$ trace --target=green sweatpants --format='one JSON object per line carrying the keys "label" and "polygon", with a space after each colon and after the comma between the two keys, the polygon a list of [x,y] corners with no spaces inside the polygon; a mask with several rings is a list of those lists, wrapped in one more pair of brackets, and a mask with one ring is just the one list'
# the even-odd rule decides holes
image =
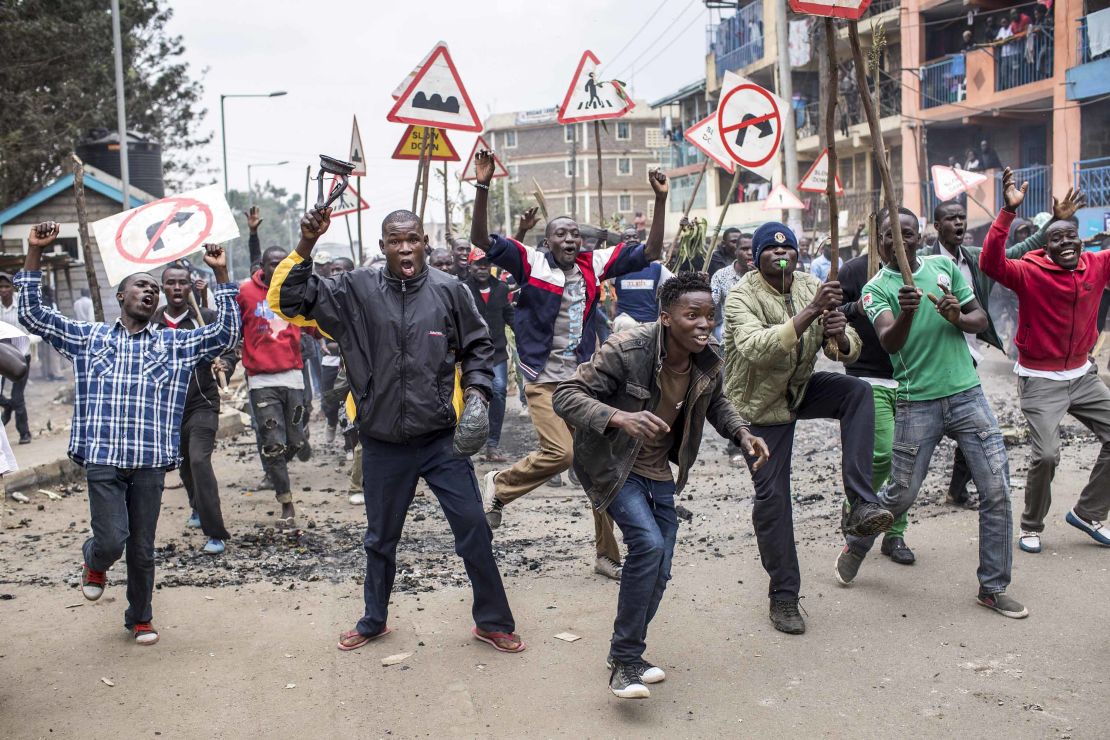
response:
{"label": "green sweatpants", "polygon": [[[876,385],[872,385],[875,410],[874,434],[873,473],[872,479],[873,489],[877,492],[890,476],[892,464],[892,449],[895,425],[896,389]],[[890,529],[885,533],[885,537],[904,537],[908,522],[908,514],[904,513],[895,520]]]}

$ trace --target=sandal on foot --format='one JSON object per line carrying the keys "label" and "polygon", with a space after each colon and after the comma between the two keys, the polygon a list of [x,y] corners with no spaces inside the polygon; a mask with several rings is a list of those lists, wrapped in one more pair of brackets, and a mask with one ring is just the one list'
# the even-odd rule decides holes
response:
{"label": "sandal on foot", "polygon": [[337,647],[342,651],[352,651],[360,648],[372,641],[389,634],[392,630],[386,625],[378,634],[371,636],[365,636],[355,630],[351,630],[341,633]]}
{"label": "sandal on foot", "polygon": [[295,529],[295,517],[287,517],[283,518],[277,518],[276,527],[279,530],[288,530]]}
{"label": "sandal on foot", "polygon": [[519,653],[525,649],[525,645],[519,636],[514,633],[492,632],[488,632],[481,630],[476,626],[472,628],[472,633],[475,638],[492,646],[498,651],[508,653]]}

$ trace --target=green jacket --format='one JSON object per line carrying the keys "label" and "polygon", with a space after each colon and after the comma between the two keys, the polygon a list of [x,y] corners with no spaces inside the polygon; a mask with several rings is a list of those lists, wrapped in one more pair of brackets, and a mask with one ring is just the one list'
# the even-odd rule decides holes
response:
{"label": "green jacket", "polygon": [[725,301],[725,392],[741,415],[755,425],[785,424],[793,421],[815,367],[818,352],[823,350],[830,359],[848,364],[857,360],[862,346],[859,336],[849,325],[846,334],[850,344],[850,352],[846,357],[826,347],[822,322],[814,321],[799,339],[791,319],[813,300],[822,282],[808,273],[796,272],[789,295],[783,295],[766,281],[761,273],[753,272],[733,288]]}
{"label": "green jacket", "polygon": [[[995,282],[979,269],[979,258],[982,251],[981,247],[960,246],[961,256],[967,262],[972,278],[972,286],[976,299],[987,314],[988,320],[988,327],[977,336],[982,341],[1004,352],[1001,340],[995,329],[989,309],[990,294]],[[1025,240],[1007,249],[1006,254],[1007,259],[1019,259],[1028,252],[1044,248],[1047,242],[1046,231],[1051,220]],[[948,255],[937,240],[932,244],[918,250],[919,255]]]}

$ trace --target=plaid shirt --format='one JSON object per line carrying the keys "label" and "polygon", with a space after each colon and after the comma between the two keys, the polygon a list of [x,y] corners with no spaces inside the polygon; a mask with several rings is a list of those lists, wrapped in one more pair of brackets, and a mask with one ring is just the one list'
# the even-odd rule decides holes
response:
{"label": "plaid shirt", "polygon": [[75,403],[68,455],[78,464],[98,464],[126,469],[172,467],[179,463],[180,424],[192,370],[198,363],[218,357],[223,350],[238,343],[240,321],[235,299],[239,287],[233,283],[218,285],[214,291],[219,319],[205,327],[189,331],[162,329],[151,323],[132,336],[119,320],[111,324],[79,322],[41,304],[41,271],[20,271],[14,281],[19,288],[19,319],[23,325],[73,361],[76,384]]}

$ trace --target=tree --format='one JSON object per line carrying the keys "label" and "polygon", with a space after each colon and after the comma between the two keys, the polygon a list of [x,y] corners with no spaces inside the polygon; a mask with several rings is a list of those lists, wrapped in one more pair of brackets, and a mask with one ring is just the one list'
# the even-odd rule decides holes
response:
{"label": "tree", "polygon": [[241,237],[224,244],[230,251],[236,280],[246,278],[249,266],[248,229],[244,213],[253,205],[259,207],[263,221],[259,229],[260,244],[263,251],[272,246],[280,246],[292,252],[299,234],[299,222],[303,212],[301,202],[302,196],[298,193],[289,194],[285,189],[277,187],[267,180],[264,184],[255,184],[253,192],[250,196],[245,192],[234,190],[229,191],[227,199],[240,227]]}
{"label": "tree", "polygon": [[[116,102],[111,14],[107,0],[5,0],[0,3],[0,205],[10,203],[37,190],[62,173],[64,160],[90,128],[116,129]],[[166,27],[172,15],[164,0],[121,0],[121,26],[128,128],[161,142],[164,154],[164,174],[169,182],[178,185],[203,163],[196,151],[211,140],[212,134],[195,131],[206,110],[200,107],[202,84],[190,76],[181,37],[168,34]]]}

